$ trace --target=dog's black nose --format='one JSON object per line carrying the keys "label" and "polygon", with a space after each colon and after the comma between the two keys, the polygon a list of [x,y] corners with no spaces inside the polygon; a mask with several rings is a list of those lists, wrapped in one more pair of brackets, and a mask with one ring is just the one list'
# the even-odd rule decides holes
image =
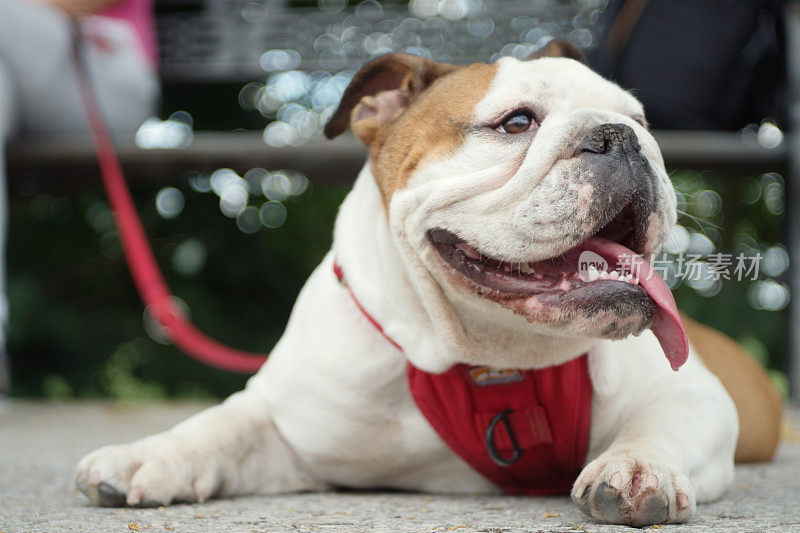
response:
{"label": "dog's black nose", "polygon": [[638,152],[641,148],[634,130],[630,126],[623,124],[612,124],[608,123],[599,125],[589,132],[578,149],[578,153],[583,153],[588,152],[596,154],[605,154],[616,151],[633,151]]}

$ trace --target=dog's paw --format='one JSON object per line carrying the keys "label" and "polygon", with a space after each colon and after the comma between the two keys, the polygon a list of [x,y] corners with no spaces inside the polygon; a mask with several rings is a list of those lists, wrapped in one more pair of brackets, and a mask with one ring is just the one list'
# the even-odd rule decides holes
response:
{"label": "dog's paw", "polygon": [[676,523],[685,521],[693,515],[696,505],[695,494],[688,477],[666,466],[634,452],[617,454],[604,454],[586,466],[576,481],[571,494],[572,499],[584,513],[600,521],[615,524],[623,524],[638,527],[669,522]]}
{"label": "dog's paw", "polygon": [[76,475],[76,487],[96,505],[115,507],[127,505],[144,507],[148,506],[167,505],[174,502],[202,502],[210,496],[212,491],[212,478],[209,466],[203,461],[190,459],[187,455],[179,452],[168,442],[151,438],[129,444],[108,446],[90,453],[79,462]]}

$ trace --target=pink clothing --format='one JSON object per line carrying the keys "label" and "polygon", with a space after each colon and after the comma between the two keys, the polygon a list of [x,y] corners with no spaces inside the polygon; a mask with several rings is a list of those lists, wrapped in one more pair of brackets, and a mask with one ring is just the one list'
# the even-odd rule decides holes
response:
{"label": "pink clothing", "polygon": [[151,61],[156,65],[158,59],[157,46],[157,40],[153,10],[153,0],[121,0],[121,1],[102,11],[96,14],[119,19],[129,22],[137,34],[139,44],[142,50]]}

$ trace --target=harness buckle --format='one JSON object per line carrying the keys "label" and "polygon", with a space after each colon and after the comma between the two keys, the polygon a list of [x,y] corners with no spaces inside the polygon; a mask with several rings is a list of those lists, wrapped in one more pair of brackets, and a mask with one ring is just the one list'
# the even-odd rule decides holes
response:
{"label": "harness buckle", "polygon": [[[496,415],[489,425],[485,435],[486,448],[489,456],[494,463],[502,467],[509,467],[521,458],[524,452],[520,448],[517,442],[509,421],[507,416],[513,412],[509,409],[505,409]],[[508,434],[513,449],[513,453],[511,457],[506,459],[501,456],[495,445],[494,438],[494,432],[497,425],[501,420]]]}

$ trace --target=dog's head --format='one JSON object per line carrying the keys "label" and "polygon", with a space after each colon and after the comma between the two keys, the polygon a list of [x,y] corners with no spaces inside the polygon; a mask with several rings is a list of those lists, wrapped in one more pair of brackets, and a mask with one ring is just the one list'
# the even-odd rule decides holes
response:
{"label": "dog's head", "polygon": [[651,326],[675,369],[686,359],[686,341],[669,289],[642,258],[656,252],[676,221],[675,195],[656,142],[647,129],[642,105],[629,93],[593,72],[581,61],[582,55],[569,44],[556,40],[526,61],[504,58],[493,64],[456,66],[402,54],[390,54],[367,63],[353,79],[324,133],[333,138],[349,127],[369,149],[371,172],[377,182],[394,237],[432,318],[463,354],[464,362],[518,367],[554,363],[543,354],[556,352],[565,358],[586,347],[588,338],[621,339]]}

